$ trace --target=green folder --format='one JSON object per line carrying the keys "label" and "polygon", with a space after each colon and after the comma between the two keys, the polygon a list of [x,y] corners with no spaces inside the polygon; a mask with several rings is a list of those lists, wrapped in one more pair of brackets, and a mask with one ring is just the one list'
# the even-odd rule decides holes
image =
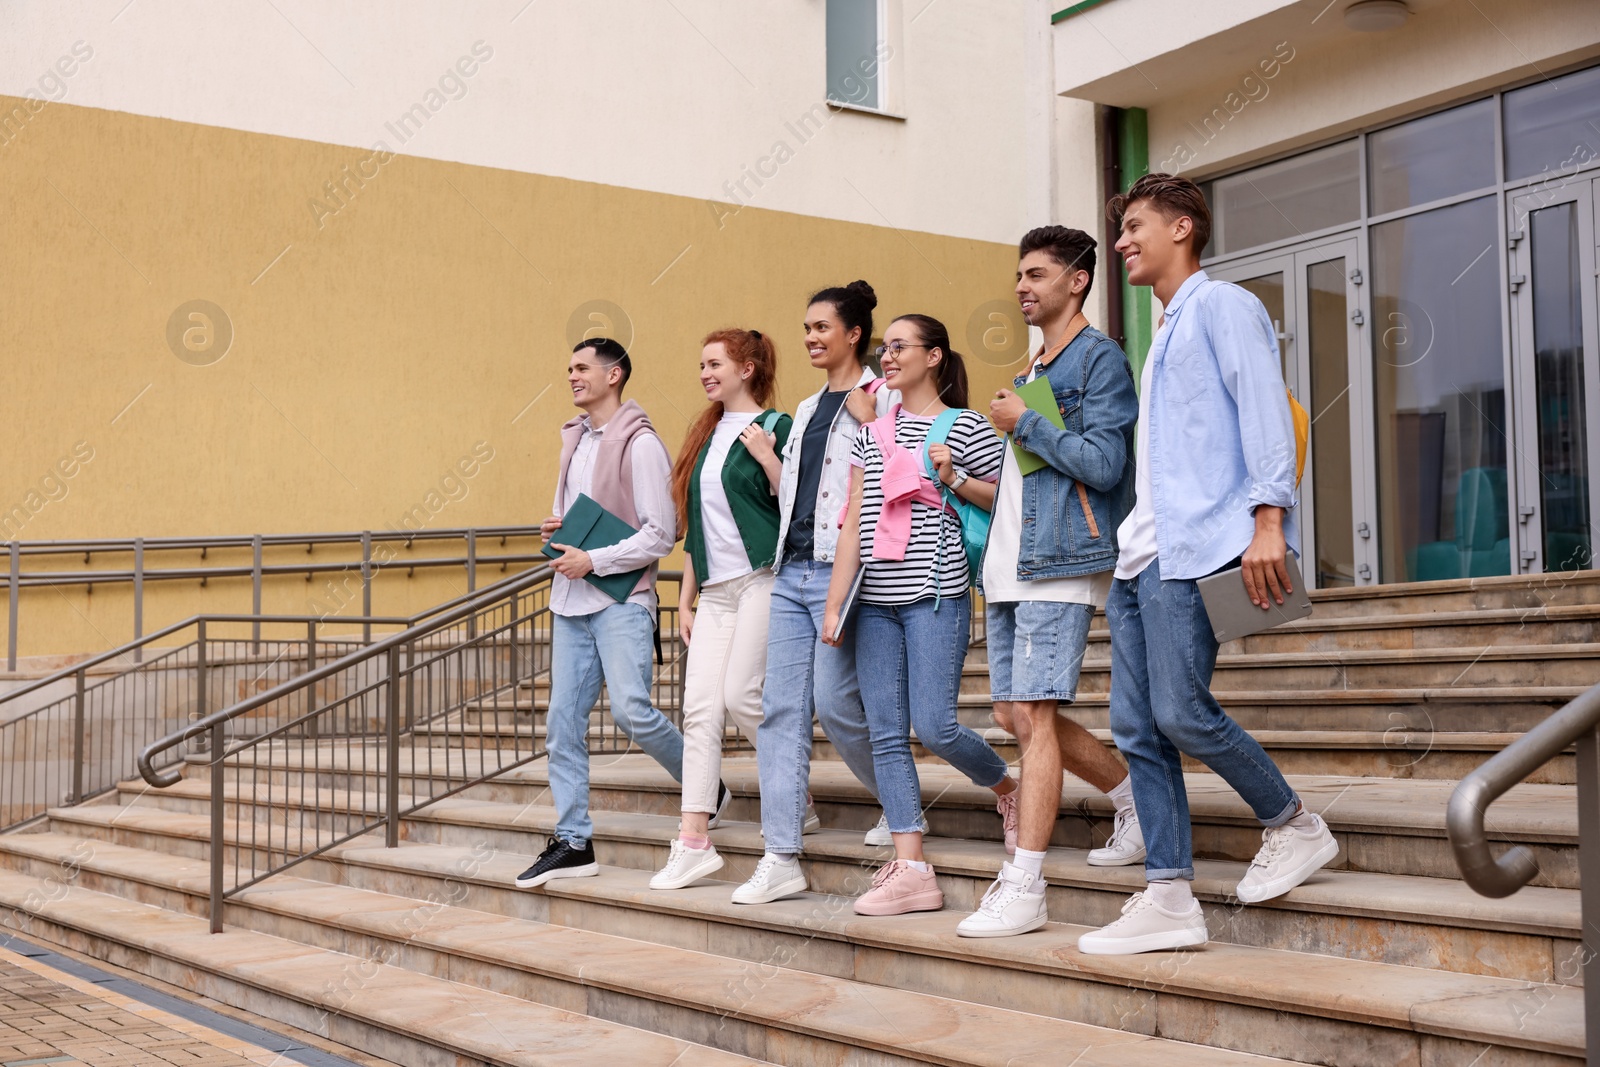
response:
{"label": "green folder", "polygon": [[[553,559],[562,554],[552,546],[559,543],[587,551],[618,544],[639,531],[604,508],[586,494],[580,494],[563,517],[561,526],[549,537],[541,550],[544,555]],[[591,573],[584,579],[621,603],[625,603],[646,569],[641,568],[628,572],[604,576]]]}
{"label": "green folder", "polygon": [[[1014,390],[1017,396],[1022,399],[1028,408],[1038,413],[1058,428],[1065,429],[1065,424],[1055,400],[1049,380],[1042,374],[1033,380]],[[1048,465],[1047,461],[1015,442],[1013,437],[1012,445],[1021,475],[1026,475]]]}

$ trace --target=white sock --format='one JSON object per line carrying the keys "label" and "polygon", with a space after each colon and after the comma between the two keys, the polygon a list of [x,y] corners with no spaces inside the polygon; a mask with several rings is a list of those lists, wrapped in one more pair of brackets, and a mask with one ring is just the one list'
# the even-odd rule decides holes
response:
{"label": "white sock", "polygon": [[1315,818],[1314,814],[1302,806],[1299,812],[1289,820],[1287,824],[1299,830],[1306,831],[1312,830],[1315,825]]}
{"label": "white sock", "polygon": [[1042,862],[1046,855],[1046,851],[1032,851],[1018,848],[1010,862],[1015,867],[1035,877],[1036,881],[1031,890],[1037,894],[1042,894],[1045,889],[1045,883],[1042,877]]}
{"label": "white sock", "polygon": [[907,860],[906,863],[909,867],[924,873],[930,873],[932,870],[931,865],[925,861],[915,861]]}
{"label": "white sock", "polygon": [[1190,882],[1184,878],[1171,880],[1156,880],[1149,883],[1148,892],[1157,905],[1170,912],[1185,913],[1191,910],[1194,902]]}
{"label": "white sock", "polygon": [[794,862],[798,858],[798,854],[788,853],[782,853],[766,852],[763,858],[771,858],[786,864]]}
{"label": "white sock", "polygon": [[1108,798],[1112,801],[1118,814],[1123,814],[1133,809],[1134,803],[1131,774],[1126,776],[1120,783],[1107,793]]}

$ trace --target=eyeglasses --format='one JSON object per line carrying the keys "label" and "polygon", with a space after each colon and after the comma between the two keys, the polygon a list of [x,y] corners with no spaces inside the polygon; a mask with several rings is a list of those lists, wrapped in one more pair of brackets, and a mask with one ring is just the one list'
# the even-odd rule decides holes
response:
{"label": "eyeglasses", "polygon": [[902,351],[909,348],[921,348],[926,349],[932,346],[917,344],[911,344],[897,341],[887,345],[880,345],[873,352],[880,360],[886,355],[894,355],[897,359]]}

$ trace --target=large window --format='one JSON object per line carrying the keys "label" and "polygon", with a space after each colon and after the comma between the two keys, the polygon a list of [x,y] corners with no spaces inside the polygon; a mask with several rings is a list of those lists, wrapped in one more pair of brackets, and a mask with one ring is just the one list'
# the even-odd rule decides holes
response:
{"label": "large window", "polygon": [[[1448,579],[1592,566],[1595,532],[1589,472],[1600,465],[1599,429],[1588,426],[1588,398],[1600,391],[1600,363],[1587,345],[1585,301],[1591,300],[1600,204],[1600,66],[1491,95],[1211,181],[1204,186],[1213,211],[1213,240],[1203,260],[1214,271],[1245,277],[1278,321],[1286,360],[1297,350],[1316,406],[1313,451],[1317,571],[1385,582]],[[1337,240],[1360,250],[1350,279],[1359,304],[1344,306],[1340,275],[1330,267],[1283,289],[1284,274],[1251,269]],[[1340,318],[1357,323],[1361,351],[1341,345]],[[1325,498],[1355,504],[1343,512],[1324,507]],[[1298,301],[1302,322],[1283,309]]]}
{"label": "large window", "polygon": [[1374,380],[1381,573],[1392,582],[1511,574],[1507,487],[1505,418],[1506,398],[1502,351],[1498,259],[1486,254],[1498,244],[1496,199],[1487,197],[1386,222],[1372,228]]}
{"label": "large window", "polygon": [[1538,175],[1560,177],[1600,158],[1600,66],[1552,80],[1545,80],[1504,94],[1506,173],[1510,181]]}
{"label": "large window", "polygon": [[1358,222],[1360,215],[1359,141],[1351,140],[1211,182],[1206,192],[1216,218],[1210,254],[1225,254]]}
{"label": "large window", "polygon": [[1460,194],[1492,187],[1496,182],[1494,150],[1495,101],[1487,99],[1378,131],[1369,136],[1368,145],[1372,215],[1382,215]]}

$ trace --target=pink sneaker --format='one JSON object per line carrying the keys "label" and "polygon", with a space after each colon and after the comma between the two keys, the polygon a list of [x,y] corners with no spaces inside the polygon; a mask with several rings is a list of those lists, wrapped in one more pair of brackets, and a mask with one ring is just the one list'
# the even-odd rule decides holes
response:
{"label": "pink sneaker", "polygon": [[996,807],[1003,820],[1004,847],[1007,855],[1012,855],[1016,852],[1018,836],[1020,787],[1007,794],[998,797]]}
{"label": "pink sneaker", "polygon": [[935,874],[931,869],[925,872],[912,867],[905,861],[896,859],[885,865],[874,875],[872,888],[854,902],[854,911],[860,915],[883,916],[901,914],[914,911],[940,910],[943,906],[942,892],[938,887]]}

